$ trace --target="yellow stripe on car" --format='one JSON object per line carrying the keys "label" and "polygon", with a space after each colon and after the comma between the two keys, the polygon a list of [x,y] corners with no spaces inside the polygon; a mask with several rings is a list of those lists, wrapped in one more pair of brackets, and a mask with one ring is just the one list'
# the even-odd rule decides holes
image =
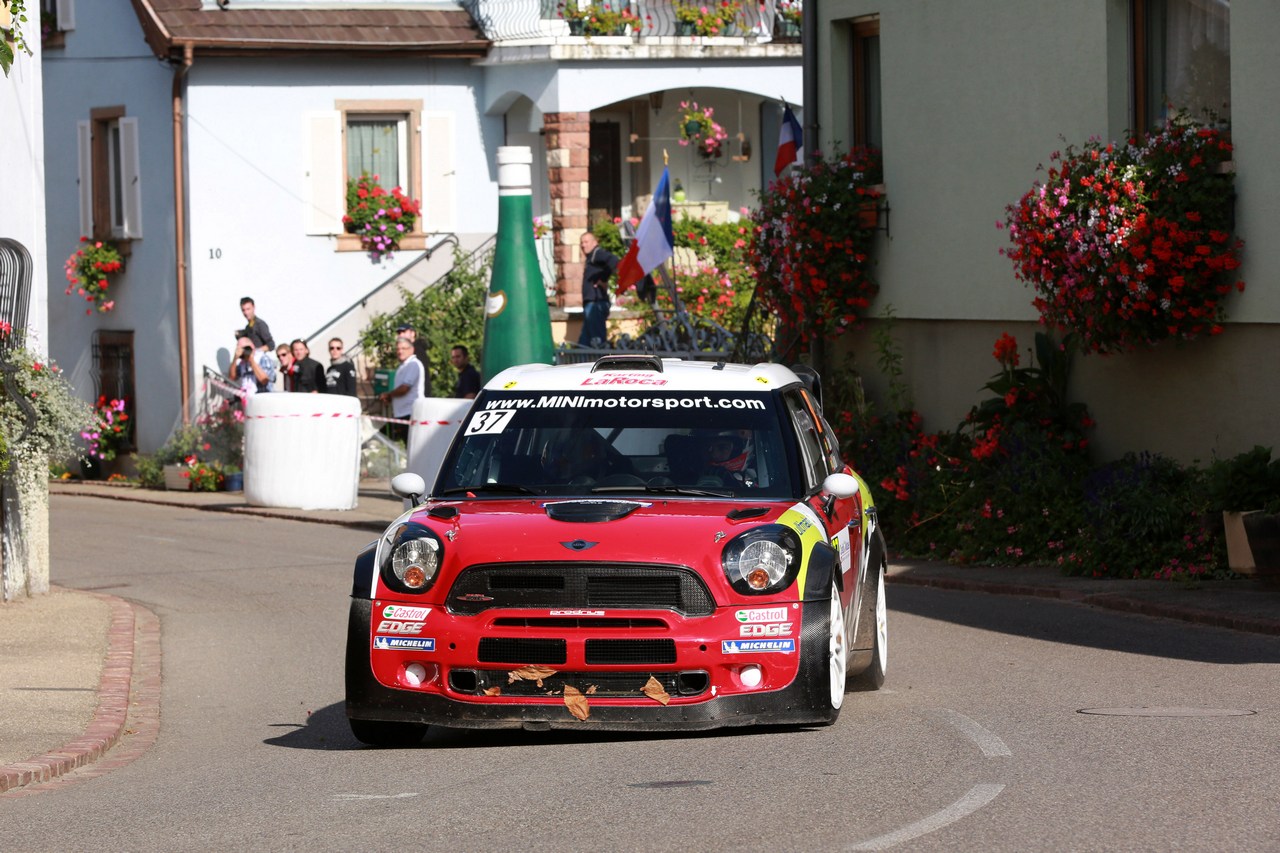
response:
{"label": "yellow stripe on car", "polygon": [[817,515],[806,503],[797,503],[782,513],[778,519],[778,523],[791,528],[801,540],[802,563],[796,582],[801,600],[803,600],[806,578],[810,558],[814,545],[827,541],[824,527]]}

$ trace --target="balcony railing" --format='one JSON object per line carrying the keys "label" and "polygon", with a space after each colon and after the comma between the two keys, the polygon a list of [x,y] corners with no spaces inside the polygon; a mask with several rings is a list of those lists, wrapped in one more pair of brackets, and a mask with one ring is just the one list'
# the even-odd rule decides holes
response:
{"label": "balcony railing", "polygon": [[715,34],[698,32],[696,25],[679,19],[676,11],[681,7],[695,9],[715,6],[713,0],[701,2],[681,2],[677,0],[597,0],[597,5],[606,5],[614,13],[628,10],[636,23],[621,25],[607,32],[595,32],[561,16],[566,2],[572,11],[580,2],[582,9],[590,5],[587,0],[516,0],[462,0],[463,6],[483,30],[487,38],[496,43],[511,41],[553,41],[619,36],[643,41],[652,38],[686,38],[694,42],[708,38],[740,38],[757,43],[800,41],[798,24],[786,20],[779,14],[784,7],[798,10],[800,0],[764,0],[760,3],[744,2],[732,24]]}

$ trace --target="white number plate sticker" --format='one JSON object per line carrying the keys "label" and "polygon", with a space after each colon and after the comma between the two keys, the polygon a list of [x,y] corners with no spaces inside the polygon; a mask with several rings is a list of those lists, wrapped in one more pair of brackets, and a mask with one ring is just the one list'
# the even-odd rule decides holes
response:
{"label": "white number plate sticker", "polygon": [[503,432],[516,410],[497,410],[481,411],[473,415],[466,429],[465,435],[497,434]]}

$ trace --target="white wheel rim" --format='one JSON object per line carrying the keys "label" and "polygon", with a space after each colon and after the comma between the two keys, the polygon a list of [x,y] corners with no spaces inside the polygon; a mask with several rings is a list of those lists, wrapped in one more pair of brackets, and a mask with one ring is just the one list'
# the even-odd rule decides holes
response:
{"label": "white wheel rim", "polygon": [[831,592],[831,604],[829,646],[830,699],[832,709],[841,708],[844,696],[847,661],[847,654],[844,613],[837,588],[833,585]]}
{"label": "white wheel rim", "polygon": [[887,606],[885,596],[885,587],[883,570],[881,571],[878,579],[877,600],[875,617],[876,625],[877,641],[876,645],[879,667],[882,674],[887,671]]}

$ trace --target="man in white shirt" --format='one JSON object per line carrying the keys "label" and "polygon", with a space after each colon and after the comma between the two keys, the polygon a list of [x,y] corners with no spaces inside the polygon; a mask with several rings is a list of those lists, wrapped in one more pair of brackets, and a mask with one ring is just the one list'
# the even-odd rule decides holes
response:
{"label": "man in white shirt", "polygon": [[[407,419],[411,418],[414,401],[423,396],[425,369],[421,362],[415,357],[413,342],[406,337],[399,337],[396,341],[396,355],[400,362],[395,374],[392,389],[379,395],[383,403],[392,403],[392,415],[397,419]],[[407,441],[408,424],[387,424],[386,434],[394,440]]]}

